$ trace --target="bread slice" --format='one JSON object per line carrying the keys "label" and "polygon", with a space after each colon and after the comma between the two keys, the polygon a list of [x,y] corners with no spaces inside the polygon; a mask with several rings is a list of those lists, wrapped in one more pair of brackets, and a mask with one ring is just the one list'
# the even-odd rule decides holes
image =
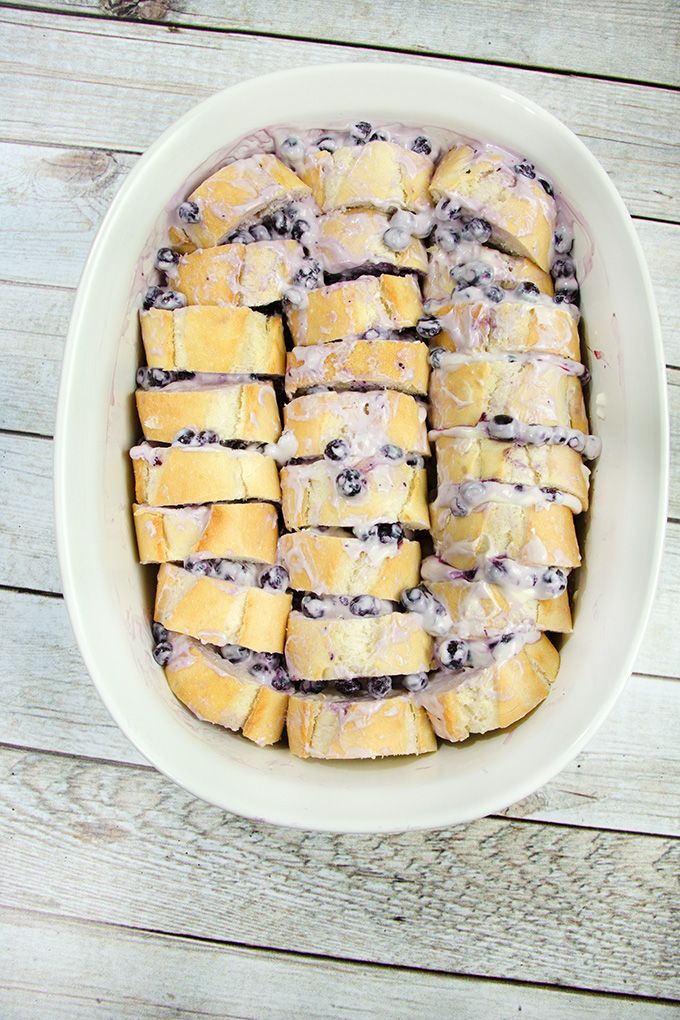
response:
{"label": "bread slice", "polygon": [[[285,466],[281,472],[282,508],[286,527],[291,530],[314,526],[361,527],[381,523],[399,522],[416,530],[429,528],[429,518],[426,498],[427,487],[426,470],[404,463],[360,461],[351,466],[324,461]],[[359,494],[349,497],[343,494],[338,487],[337,477],[347,470],[360,472],[363,488]]]}
{"label": "bread slice", "polygon": [[458,569],[467,570],[475,566],[479,557],[506,556],[525,565],[573,568],[580,565],[580,555],[571,511],[563,505],[553,504],[543,509],[506,503],[489,503],[482,509],[465,516],[454,516],[448,508],[431,506],[432,532],[436,553],[443,560]]}
{"label": "bread slice", "polygon": [[289,615],[285,648],[286,660],[291,677],[315,681],[327,681],[347,678],[401,675],[429,670],[432,658],[432,639],[423,629],[420,619],[416,614],[394,613],[379,616],[311,619],[299,612],[294,611]]}
{"label": "bread slice", "polygon": [[417,395],[426,395],[430,373],[427,346],[419,341],[354,339],[335,342],[318,346],[296,347],[287,355],[286,380],[285,385],[288,398],[317,386],[330,386],[338,388],[370,388],[383,387]]}
{"label": "bread slice", "polygon": [[249,244],[236,243],[198,250],[181,257],[178,264],[166,272],[173,288],[184,295],[189,305],[229,305],[255,307],[264,306],[280,300],[291,285],[303,259],[303,248],[294,240],[254,242]]}
{"label": "bread slice", "polygon": [[463,639],[477,638],[519,628],[533,626],[542,631],[569,633],[573,629],[568,595],[566,591],[554,599],[536,600],[530,591],[491,584],[485,581],[468,581],[460,579],[455,581],[430,582],[426,585],[432,593],[446,608],[453,622],[452,634]]}
{"label": "bread slice", "polygon": [[167,682],[174,695],[199,719],[236,731],[241,731],[244,737],[261,746],[274,744],[281,739],[285,722],[288,694],[277,691],[252,676],[242,666],[229,664],[211,649],[186,636],[171,634],[173,653],[165,669]]}
{"label": "bread slice", "polygon": [[[499,286],[504,289],[512,289],[522,282],[531,282],[543,293],[553,297],[554,289],[551,277],[528,259],[507,254],[473,241],[461,241],[450,251],[446,251],[437,244],[428,251],[429,259],[426,277],[423,282],[423,294],[434,310],[441,304],[447,303],[459,280],[472,283],[476,272],[484,268],[484,286]],[[465,267],[468,271],[466,276],[460,271]]]}
{"label": "bread slice", "polygon": [[136,502],[158,507],[225,501],[258,500],[280,502],[281,496],[277,466],[271,458],[251,450],[234,450],[213,444],[203,447],[186,447],[177,445],[157,448],[142,444],[131,451],[135,482]]}
{"label": "bread slice", "polygon": [[396,331],[414,326],[423,315],[422,299],[417,281],[413,276],[382,275],[377,277],[367,276],[314,289],[309,292],[306,306],[298,309],[289,306],[286,311],[288,324],[295,344],[300,346],[315,345],[358,336],[371,329]]}
{"label": "bread slice", "polygon": [[544,635],[534,644],[525,644],[520,652],[512,658],[484,669],[454,674],[436,673],[426,688],[413,696],[416,703],[425,709],[436,734],[443,739],[455,742],[465,740],[469,735],[507,727],[525,716],[545,699],[558,672],[560,659],[559,653]]}
{"label": "bread slice", "polygon": [[298,757],[341,760],[422,754],[437,750],[437,742],[425,711],[414,703],[412,695],[403,693],[393,695],[383,700],[364,698],[352,700],[330,695],[293,695],[289,698],[286,722],[290,751]]}
{"label": "bread slice", "polygon": [[528,361],[492,360],[473,360],[437,370],[432,373],[430,391],[432,425],[436,429],[465,425],[476,425],[484,413],[489,418],[499,414],[506,414],[529,423],[574,428],[587,433],[588,425],[581,383],[576,376],[568,373],[557,363],[537,359]]}
{"label": "bread slice", "polygon": [[507,297],[497,304],[489,300],[454,301],[444,304],[436,312],[443,329],[433,342],[446,350],[468,352],[500,351],[515,352],[527,352],[532,351],[553,354],[575,360],[580,359],[580,343],[578,331],[578,319],[570,306],[558,305],[548,300],[535,302]]}
{"label": "bread slice", "polygon": [[327,392],[298,397],[284,407],[284,434],[281,444],[292,457],[321,457],[328,443],[340,439],[345,445],[348,456],[364,456],[376,453],[387,445],[395,446],[406,452],[430,453],[426,425],[426,407],[411,396],[394,391],[383,390],[366,392]]}
{"label": "bread slice", "polygon": [[285,349],[282,319],[278,316],[266,316],[249,308],[191,305],[172,311],[153,308],[140,312],[141,331],[148,366],[169,370],[188,370],[196,372],[235,374],[248,373],[279,376],[285,373]]}
{"label": "bread slice", "polygon": [[198,207],[199,219],[197,223],[182,222],[182,230],[196,247],[205,248],[217,245],[242,225],[249,225],[268,212],[288,201],[302,200],[310,194],[310,189],[272,153],[260,153],[233,162],[223,167],[203,181],[189,196],[188,200]]}
{"label": "bread slice", "polygon": [[289,574],[291,588],[323,595],[356,595],[367,594],[378,598],[398,601],[403,590],[418,585],[421,554],[420,544],[415,541],[381,543],[378,539],[363,540],[352,537],[304,531],[282,535],[279,541],[279,557]]}
{"label": "bread slice", "polygon": [[244,587],[216,578],[193,574],[181,567],[165,563],[159,568],[154,614],[154,619],[167,629],[191,636],[212,645],[237,644],[257,651],[279,653],[283,651],[287,618],[291,607],[292,596],[284,592],[274,592],[254,587]]}
{"label": "bread slice", "polygon": [[276,509],[269,503],[215,503],[202,506],[167,508],[133,504],[133,517],[141,563],[181,562],[191,557],[242,559],[259,563],[275,563],[277,555],[278,517]]}
{"label": "bread slice", "polygon": [[466,215],[484,218],[492,228],[492,239],[502,248],[510,253],[531,259],[546,273],[550,270],[553,248],[553,237],[556,221],[556,203],[536,177],[532,178],[516,172],[508,154],[487,145],[477,148],[464,144],[455,147],[445,154],[438,165],[431,182],[430,191],[435,203],[445,197],[460,205]]}
{"label": "bread slice", "polygon": [[346,273],[356,268],[377,268],[383,271],[390,267],[424,273],[428,270],[427,252],[421,241],[414,237],[403,251],[395,251],[382,240],[389,227],[389,218],[385,213],[370,209],[354,209],[346,211],[337,211],[321,217],[318,222],[318,234],[314,249],[314,253],[321,263],[325,272],[334,275]]}
{"label": "bread slice", "polygon": [[386,141],[376,141],[358,146],[341,146],[332,153],[322,150],[312,150],[306,157],[298,176],[311,187],[314,199],[323,212],[344,208],[369,207],[386,210],[401,208],[416,212],[426,210],[430,204],[428,189],[433,167],[432,161],[425,156]]}
{"label": "bread slice", "polygon": [[248,382],[192,389],[175,389],[171,387],[147,390],[137,390],[135,396],[138,414],[145,438],[152,441],[171,443],[184,428],[189,427],[198,431],[205,430],[215,431],[221,440],[239,440],[249,442],[268,443],[275,442],[282,431],[276,395],[271,382]]}

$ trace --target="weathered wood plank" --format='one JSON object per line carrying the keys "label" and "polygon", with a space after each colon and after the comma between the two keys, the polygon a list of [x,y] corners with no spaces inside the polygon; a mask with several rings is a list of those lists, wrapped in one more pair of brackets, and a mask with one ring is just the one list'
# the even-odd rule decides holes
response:
{"label": "weathered wood plank", "polygon": [[[253,32],[357,44],[536,67],[574,71],[665,84],[679,84],[677,51],[680,28],[677,6],[670,0],[655,0],[642,6],[635,0],[599,0],[586,6],[574,0],[560,4],[558,16],[543,5],[528,5],[520,0],[491,0],[482,6],[474,0],[457,0],[454,18],[435,0],[423,0],[415,6],[404,0],[359,5],[349,0],[318,2],[303,9],[293,0],[277,3],[274,22],[271,5],[264,0],[251,0],[246,4],[232,4],[227,8],[218,0],[49,0],[16,0],[16,5],[126,19],[160,21],[178,25]],[[613,31],[614,25],[625,25],[625,31]]]}
{"label": "weathered wood plank", "polygon": [[156,1020],[161,1013],[174,1017],[221,1018],[229,1020],[258,1016],[259,1020],[288,1020],[292,1017],[321,1018],[341,1015],[348,1020],[411,1020],[415,1015],[444,1020],[456,1014],[475,1020],[519,1014],[529,1018],[549,1017],[554,1020],[607,1020],[615,1009],[618,1020],[670,1020],[671,1005],[624,997],[607,997],[532,986],[289,955],[139,931],[37,913],[0,909],[0,941],[4,947],[5,980],[0,988],[0,1013],[15,1020],[50,1017],[54,1020],[108,1020]]}
{"label": "weathered wood plank", "polygon": [[658,306],[664,343],[666,361],[668,365],[680,368],[680,305],[677,282],[680,278],[680,228],[676,225],[640,220],[636,220],[635,224],[648,264]]}
{"label": "weathered wood plank", "polygon": [[[680,683],[656,677],[633,676],[605,726],[576,761],[569,765],[558,777],[535,794],[506,810],[510,817],[670,835],[679,833],[680,803],[680,750],[678,746],[676,718],[680,701]],[[62,600],[31,594],[0,591],[0,624],[5,637],[6,667],[3,689],[4,714],[0,717],[0,743],[133,764],[147,764],[109,717],[80,659]],[[225,733],[224,740],[240,739]]]}
{"label": "weathered wood plank", "polygon": [[313,834],[250,823],[203,804],[153,771],[69,759],[12,749],[0,753],[0,832],[6,907],[63,913],[132,927],[402,966],[670,998],[680,990],[673,952],[680,934],[673,910],[680,845],[666,838],[490,819],[444,831],[383,837]]}
{"label": "weathered wood plank", "polygon": [[269,70],[342,61],[402,61],[461,70],[514,87],[558,115],[580,135],[609,172],[634,214],[676,222],[680,220],[680,168],[674,154],[679,141],[680,95],[669,90],[459,61],[449,61],[279,39],[247,38],[214,32],[186,31],[157,26],[73,18],[55,18],[45,13],[4,10],[0,16],[0,87],[4,99],[0,127],[3,139],[141,151],[193,103],[218,89]]}

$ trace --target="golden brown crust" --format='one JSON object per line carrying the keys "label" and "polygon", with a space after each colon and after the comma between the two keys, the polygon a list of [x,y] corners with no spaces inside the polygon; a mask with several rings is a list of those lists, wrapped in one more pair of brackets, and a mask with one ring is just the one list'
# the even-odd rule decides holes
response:
{"label": "golden brown crust", "polygon": [[340,439],[346,443],[350,456],[365,455],[378,452],[385,444],[392,444],[407,452],[415,452],[430,455],[426,426],[426,408],[411,396],[393,390],[363,392],[324,392],[298,397],[284,406],[284,436],[281,443],[290,448],[292,457],[322,456],[327,445],[331,440]]}
{"label": "golden brown crust", "polygon": [[493,285],[512,290],[520,282],[532,282],[541,292],[553,297],[554,289],[551,277],[528,259],[510,255],[474,242],[460,242],[448,253],[436,245],[428,251],[429,258],[427,274],[423,282],[424,299],[433,303],[436,311],[437,304],[447,302],[458,281],[452,278],[452,271],[470,263],[481,263],[492,271],[492,277],[485,281],[485,285]]}
{"label": "golden brown crust", "polygon": [[572,629],[571,615],[567,591],[556,598],[539,601],[532,597],[531,593],[478,581],[469,582],[461,579],[457,581],[431,582],[426,586],[446,608],[453,621],[452,633],[463,638],[476,638],[530,625],[542,631],[569,633]]}
{"label": "golden brown crust", "polygon": [[319,346],[297,347],[287,354],[286,392],[289,397],[316,386],[332,386],[341,387],[364,386],[383,387],[419,395],[426,395],[430,371],[426,344],[417,341],[355,339],[335,342]]}
{"label": "golden brown crust", "polygon": [[197,638],[203,642],[216,645],[238,644],[259,652],[283,652],[287,618],[293,598],[287,593],[266,591],[256,587],[243,587],[212,577],[198,576],[172,564],[162,564],[159,570],[154,613],[154,619],[170,630]]}
{"label": "golden brown crust", "polygon": [[287,717],[288,742],[291,752],[299,757],[344,760],[402,755],[422,754],[436,750],[437,742],[425,711],[416,705],[410,695],[397,695],[381,701],[366,698],[354,700],[330,699],[323,696],[296,695],[289,697]]}
{"label": "golden brown crust", "polygon": [[251,373],[262,375],[283,375],[285,371],[285,350],[282,319],[278,316],[266,316],[249,308],[192,305],[173,311],[154,308],[140,312],[141,330],[148,366],[169,370],[188,370],[197,372],[234,374]]}
{"label": "golden brown crust", "polygon": [[173,390],[168,388],[137,390],[135,396],[138,414],[145,438],[152,441],[171,443],[183,428],[190,427],[198,431],[209,430],[216,432],[220,439],[265,443],[275,442],[282,431],[276,395],[271,382],[250,382],[242,384],[233,383],[202,389]]}
{"label": "golden brown crust", "polygon": [[428,267],[427,253],[421,241],[413,237],[406,249],[396,252],[384,243],[383,237],[389,226],[389,218],[384,212],[368,209],[331,212],[318,220],[318,235],[314,248],[314,253],[321,263],[325,273],[340,274],[357,267],[378,266],[382,268],[386,266],[425,273]]}
{"label": "golden brown crust", "polygon": [[164,508],[133,504],[133,516],[141,563],[157,563],[187,560],[190,556],[241,559],[274,564],[277,555],[278,517],[276,509],[269,503],[217,503],[203,506]]}
{"label": "golden brown crust", "polygon": [[[281,470],[282,508],[286,527],[291,530],[314,526],[359,527],[380,523],[399,522],[416,530],[429,528],[429,517],[426,499],[427,483],[425,469],[409,466],[405,463],[377,463],[369,470],[363,470],[364,488],[359,495],[347,497],[340,492],[335,480],[346,465],[322,461],[316,461],[308,464],[290,465]],[[356,462],[357,470],[370,462]]]}
{"label": "golden brown crust", "polygon": [[367,594],[379,598],[397,601],[404,589],[418,585],[421,554],[420,543],[405,540],[400,543],[381,544],[375,541],[368,543],[357,538],[301,531],[282,535],[279,541],[279,557],[289,574],[291,587],[296,590],[335,595],[354,595]]}
{"label": "golden brown crust", "polygon": [[417,614],[395,613],[374,617],[363,617],[310,619],[301,613],[293,611],[288,618],[285,652],[289,672],[292,677],[316,681],[327,681],[346,678],[402,675],[430,669],[432,657],[432,639],[424,630]]}
{"label": "golden brown crust", "polygon": [[235,668],[215,654],[212,650],[189,638],[172,634],[173,656],[165,669],[166,678],[172,692],[198,718],[235,731],[241,731],[245,737],[261,746],[274,744],[281,739],[285,722],[288,695],[274,690]]}
{"label": "golden brown crust", "polygon": [[250,244],[236,243],[198,250],[182,257],[177,265],[167,272],[172,286],[185,296],[189,305],[229,305],[255,307],[264,306],[281,299],[290,286],[303,258],[303,250],[297,242],[292,240],[254,242]]}
{"label": "golden brown crust", "polygon": [[323,211],[356,207],[373,207],[386,210],[402,207],[415,212],[427,209],[430,204],[428,189],[433,167],[430,159],[391,142],[375,141],[361,146],[341,146],[333,154],[319,149],[308,154],[299,175],[311,188],[314,199]]}
{"label": "golden brown crust", "polygon": [[132,457],[135,480],[135,497],[137,502],[160,507],[224,501],[236,501],[250,499],[279,502],[281,497],[278,473],[275,462],[259,452],[234,450],[217,446],[197,448],[175,446],[151,449],[154,460]]}
{"label": "golden brown crust", "polygon": [[531,179],[515,174],[507,162],[507,157],[488,146],[481,153],[466,144],[455,147],[446,153],[438,165],[431,182],[430,191],[435,202],[445,197],[460,203],[464,211],[471,216],[482,216],[492,227],[494,240],[508,252],[532,259],[542,270],[548,272],[550,268],[556,213],[555,203],[536,179]]}
{"label": "golden brown crust", "polygon": [[443,328],[434,341],[435,345],[451,351],[472,352],[498,351],[505,352],[528,352],[533,351],[552,354],[576,360],[580,360],[580,344],[576,316],[563,305],[506,299],[497,304],[486,301],[459,301],[446,303],[437,309],[437,316]]}
{"label": "golden brown crust", "polygon": [[287,308],[287,320],[295,344],[301,346],[316,345],[361,335],[370,329],[397,331],[414,326],[423,315],[423,307],[417,280],[411,276],[382,275],[377,277],[367,276],[314,289],[307,294],[307,306],[301,309]]}

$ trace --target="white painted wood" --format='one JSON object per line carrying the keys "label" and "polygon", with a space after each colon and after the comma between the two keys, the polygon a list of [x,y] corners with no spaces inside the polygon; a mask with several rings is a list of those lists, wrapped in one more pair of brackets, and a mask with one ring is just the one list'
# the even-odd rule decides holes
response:
{"label": "white painted wood", "polygon": [[672,950],[679,933],[673,914],[680,844],[662,837],[490,819],[439,832],[376,836],[314,834],[251,823],[201,803],[154,771],[85,761],[12,749],[0,752],[0,835],[5,906],[75,915],[95,921],[308,953],[425,969],[669,998],[680,991]]}
{"label": "white painted wood", "polygon": [[412,1020],[417,1016],[446,1020],[455,1015],[474,1020],[520,1015],[525,1020],[608,1020],[615,1009],[617,1020],[670,1020],[672,1005],[624,997],[606,997],[488,980],[484,981],[439,974],[283,954],[145,932],[35,913],[0,909],[0,942],[4,947],[5,987],[0,987],[0,1014],[13,1020],[92,1020],[157,1020],[160,1014],[175,1017],[276,1020],[342,1017],[346,1020]]}
{"label": "white painted wood", "polygon": [[582,138],[607,169],[634,214],[676,222],[680,220],[680,167],[674,153],[680,139],[680,96],[671,90],[465,62],[456,62],[298,41],[241,37],[214,32],[172,30],[157,26],[63,17],[5,9],[0,17],[0,89],[4,99],[0,120],[0,137],[11,140],[140,151],[199,99],[235,82],[278,68],[343,61],[404,61],[470,71],[478,76],[514,87],[564,119]]}
{"label": "white painted wood", "polygon": [[218,0],[42,0],[17,0],[17,6],[37,6],[45,9],[138,20],[164,21],[171,24],[268,33],[406,50],[537,67],[552,68],[666,84],[679,84],[677,50],[680,25],[677,5],[670,0],[654,0],[643,5],[637,0],[601,0],[585,5],[575,0],[558,4],[527,4],[521,0],[490,0],[482,5],[475,0],[457,0],[455,7],[432,0],[412,4],[405,0],[360,4],[347,0],[327,0],[302,7],[294,0],[285,0],[274,7],[265,0],[226,5]]}

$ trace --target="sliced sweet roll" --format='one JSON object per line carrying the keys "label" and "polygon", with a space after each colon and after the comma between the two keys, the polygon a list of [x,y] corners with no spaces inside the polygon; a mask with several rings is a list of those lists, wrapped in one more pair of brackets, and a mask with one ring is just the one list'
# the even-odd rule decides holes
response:
{"label": "sliced sweet roll", "polygon": [[437,750],[437,742],[425,710],[414,703],[413,695],[403,692],[395,692],[380,701],[369,697],[349,697],[334,693],[313,695],[296,693],[288,699],[286,722],[289,747],[292,753],[301,758],[317,758],[331,760],[343,760],[424,754]]}
{"label": "sliced sweet roll", "polygon": [[387,388],[422,396],[427,394],[430,371],[427,346],[422,342],[406,340],[357,339],[340,341],[317,346],[295,347],[287,356],[285,386],[288,397],[319,387],[355,389]]}
{"label": "sliced sweet roll", "polygon": [[429,259],[427,274],[423,282],[424,298],[435,305],[448,302],[454,290],[463,287],[490,287],[513,290],[521,283],[531,283],[542,293],[552,297],[554,293],[553,283],[550,275],[539,268],[530,259],[509,255],[475,241],[460,240],[446,249],[437,244],[428,251]]}
{"label": "sliced sweet roll", "polygon": [[458,426],[475,426],[484,418],[488,420],[500,415],[515,418],[522,422],[587,432],[588,426],[581,381],[586,369],[581,364],[547,355],[482,355],[476,356],[433,352],[433,359],[438,368],[432,373],[430,386],[431,420],[434,429],[445,429]]}
{"label": "sliced sweet roll", "polygon": [[174,310],[151,308],[140,312],[141,333],[148,365],[153,368],[168,370],[189,370],[195,372],[237,374],[246,373],[279,376],[285,373],[285,349],[282,319],[277,316],[266,316],[249,308],[192,305]]}
{"label": "sliced sweet roll", "polygon": [[409,455],[400,463],[382,457],[339,463],[323,460],[285,466],[281,472],[282,508],[286,527],[290,530],[312,527],[370,527],[375,524],[398,522],[409,528],[421,530],[429,529],[429,516],[426,498],[427,482],[422,457]]}
{"label": "sliced sweet roll", "polygon": [[276,394],[271,382],[224,383],[222,376],[203,376],[151,390],[138,389],[135,394],[137,411],[145,438],[152,441],[171,443],[177,436],[178,441],[189,443],[196,432],[214,432],[220,440],[238,440],[257,443],[273,443],[280,437],[281,425]]}
{"label": "sliced sweet roll", "polygon": [[[389,611],[390,604],[383,608],[376,599],[363,594],[350,601],[347,615],[341,616],[329,609],[328,614],[320,618],[313,618],[295,609],[288,618],[285,653],[288,670],[291,677],[314,682],[413,674],[428,670],[432,661],[433,642],[415,614]],[[355,615],[360,612],[376,612],[376,603],[380,615]]]}
{"label": "sliced sweet roll", "polygon": [[405,587],[412,587],[418,583],[421,554],[420,543],[404,538],[404,529],[399,524],[379,524],[367,529],[358,537],[345,533],[332,533],[308,530],[281,535],[278,549],[279,559],[289,575],[290,587],[298,591],[313,592],[322,595],[345,595],[352,596],[366,594],[382,599],[397,601]]}
{"label": "sliced sweet roll", "polygon": [[301,200],[310,195],[310,188],[288,167],[273,154],[261,153],[234,162],[222,168],[203,181],[178,208],[179,229],[198,248],[208,248],[217,245],[241,227],[249,226],[288,202]]}
{"label": "sliced sweet roll", "polygon": [[182,257],[166,270],[169,283],[182,302],[191,305],[228,305],[254,307],[265,306],[280,300],[301,274],[307,271],[302,247],[295,240],[258,241],[251,244],[236,243],[198,250]]}
{"label": "sliced sweet roll", "polygon": [[428,155],[410,150],[392,142],[377,140],[364,144],[338,147],[332,152],[317,149],[308,152],[298,171],[300,178],[310,186],[315,201],[323,212],[360,207],[370,207],[384,210],[405,209],[415,212],[427,210],[431,205],[428,189],[434,165]]}
{"label": "sliced sweet roll", "polygon": [[366,276],[317,288],[308,293],[304,306],[297,309],[287,304],[286,313],[288,323],[295,345],[304,346],[328,343],[337,340],[361,336],[374,329],[378,334],[412,328],[424,314],[418,282],[411,276],[399,276],[383,275],[378,277]]}
{"label": "sliced sweet roll", "polygon": [[499,634],[512,630],[534,627],[538,630],[565,633],[572,632],[572,623],[568,595],[566,590],[554,598],[538,600],[530,590],[492,584],[484,580],[469,581],[463,578],[427,583],[428,592],[445,608],[451,622],[451,632],[464,639]]}
{"label": "sliced sweet roll", "polygon": [[267,667],[266,657],[243,649],[238,650],[246,654],[233,661],[223,658],[217,650],[184,635],[165,632],[156,625],[160,654],[168,684],[175,697],[200,719],[236,731],[241,731],[243,736],[261,746],[272,745],[281,739],[285,723],[288,695],[286,688],[292,686],[272,669],[254,670],[252,666],[261,663]]}
{"label": "sliced sweet roll", "polygon": [[503,150],[488,144],[475,146],[464,144],[455,147],[445,154],[438,165],[431,182],[430,190],[433,200],[442,204],[437,208],[454,219],[461,213],[482,220],[490,229],[493,242],[510,253],[531,259],[545,272],[550,272],[553,253],[553,237],[556,221],[556,207],[550,183],[537,176],[533,166],[526,161],[518,161]]}
{"label": "sliced sweet roll", "polygon": [[131,449],[135,482],[135,496],[137,503],[160,507],[227,501],[255,500],[280,502],[281,496],[277,467],[274,460],[255,450],[230,449],[213,443],[202,446],[186,446],[178,443],[167,447],[155,447],[145,442]]}
{"label": "sliced sweet roll", "polygon": [[545,699],[558,672],[560,659],[557,651],[545,636],[541,635],[537,641],[525,644],[517,654],[500,663],[495,662],[485,668],[453,672],[442,670],[432,675],[426,688],[412,695],[416,703],[425,709],[436,734],[443,739],[455,742],[465,740],[469,736],[507,727],[525,716]]}
{"label": "sliced sweet roll", "polygon": [[199,560],[191,563],[192,568],[212,573],[197,573],[172,564],[163,563],[159,569],[154,614],[154,619],[167,629],[194,637],[205,643],[217,645],[236,644],[261,652],[283,652],[286,624],[293,597],[285,591],[287,579],[280,567],[268,567],[261,570],[253,564],[223,560],[208,561]]}
{"label": "sliced sweet roll", "polygon": [[182,562],[191,558],[239,558],[260,563],[274,564],[277,558],[278,524],[277,510],[269,503],[222,503],[177,507],[158,507],[133,504],[133,517],[141,563]]}
{"label": "sliced sweet roll", "polygon": [[384,212],[368,209],[331,212],[318,220],[318,233],[313,250],[325,273],[335,276],[351,275],[358,269],[386,272],[397,270],[425,273],[428,269],[427,251],[421,241],[409,234],[395,238],[394,233],[390,233],[390,220]]}
{"label": "sliced sweet roll", "polygon": [[366,392],[326,392],[297,397],[284,406],[284,431],[279,441],[275,456],[281,463],[296,458],[313,458],[324,457],[335,462],[380,453],[387,458],[400,462],[410,451],[426,455],[430,453],[426,425],[426,406],[409,395],[390,390],[379,390]]}

